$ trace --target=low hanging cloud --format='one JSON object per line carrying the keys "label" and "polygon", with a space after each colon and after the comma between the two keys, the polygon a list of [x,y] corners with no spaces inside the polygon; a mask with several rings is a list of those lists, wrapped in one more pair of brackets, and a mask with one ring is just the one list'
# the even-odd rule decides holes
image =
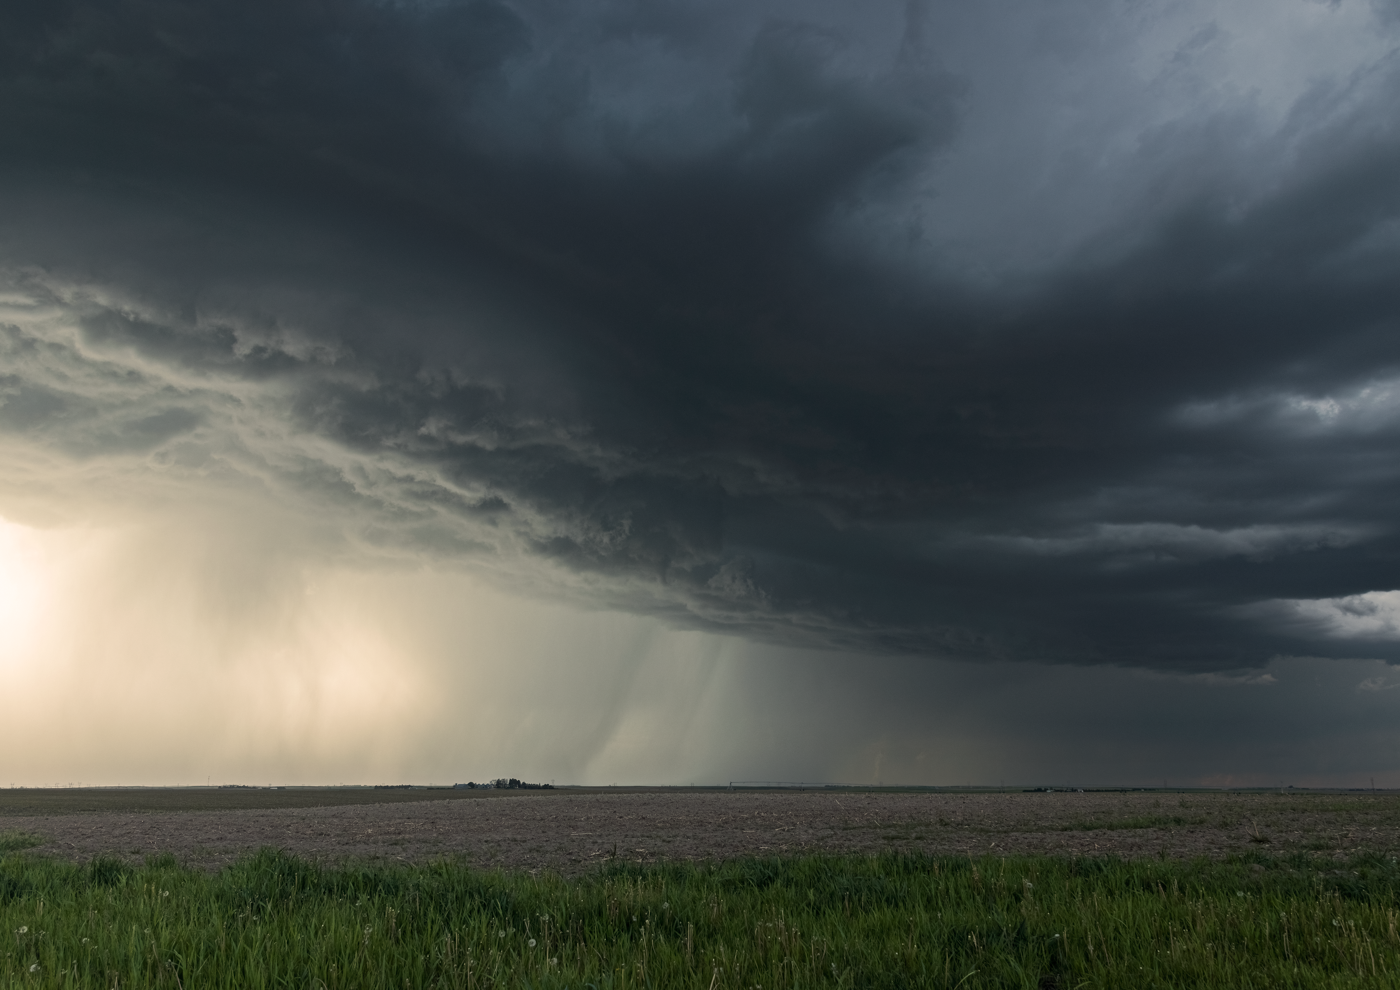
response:
{"label": "low hanging cloud", "polygon": [[1264,619],[1291,623],[1319,639],[1355,641],[1379,645],[1400,641],[1400,591],[1370,592],[1342,597],[1307,600],[1284,600],[1262,603],[1252,610]]}
{"label": "low hanging cloud", "polygon": [[268,508],[302,520],[297,553],[388,567],[423,562],[475,570],[510,588],[776,643],[949,658],[1127,664],[1191,673],[1239,670],[1288,653],[1400,659],[1393,636],[1341,636],[1343,608],[1269,604],[1381,600],[1399,586],[1390,385],[1400,373],[1400,153],[1393,20],[1369,4],[1174,5],[1157,17],[1087,0],[1015,17],[1001,4],[843,4],[160,2],[9,5],[0,23],[0,412],[1,510],[34,524],[210,512],[256,527]]}
{"label": "low hanging cloud", "polygon": [[1215,558],[1240,557],[1258,562],[1286,554],[1343,547],[1363,541],[1371,534],[1344,526],[1310,525],[1258,525],[1224,530],[1159,523],[1139,524],[1099,524],[1082,533],[1049,537],[992,537],[989,542],[1008,551],[1051,556],[1092,555],[1100,557],[1107,568],[1193,563]]}

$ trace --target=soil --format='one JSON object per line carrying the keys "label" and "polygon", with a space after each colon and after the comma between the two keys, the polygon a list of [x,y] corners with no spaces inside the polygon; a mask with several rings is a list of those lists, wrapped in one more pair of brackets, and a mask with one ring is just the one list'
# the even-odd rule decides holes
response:
{"label": "soil", "polygon": [[321,805],[184,810],[132,810],[81,810],[93,803],[26,814],[24,804],[0,800],[0,833],[24,833],[40,840],[31,852],[80,861],[102,854],[134,860],[167,853],[188,864],[212,870],[268,845],[325,862],[360,860],[421,862],[453,858],[477,867],[554,871],[574,876],[607,861],[712,861],[744,856],[783,856],[814,852],[867,853],[896,850],[965,855],[1037,854],[1188,858],[1262,851],[1341,855],[1400,852],[1400,795],[1315,793],[899,793],[808,791],[657,791],[551,791],[460,796],[401,791],[393,802]]}

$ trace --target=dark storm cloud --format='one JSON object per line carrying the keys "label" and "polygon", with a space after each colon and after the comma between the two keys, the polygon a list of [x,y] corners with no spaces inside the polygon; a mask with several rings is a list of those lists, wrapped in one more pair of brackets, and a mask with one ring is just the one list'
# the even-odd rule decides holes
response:
{"label": "dark storm cloud", "polygon": [[[1397,574],[1395,439],[1400,416],[1400,142],[1390,113],[1400,82],[1388,57],[1291,95],[1279,117],[1178,82],[1229,35],[1211,21],[1186,25],[1155,87],[1190,97],[1156,123],[1087,73],[1076,85],[1104,103],[1053,164],[1065,177],[1033,198],[1015,177],[1034,144],[996,149],[997,83],[1043,64],[1111,64],[1085,27],[1104,5],[1066,4],[1029,44],[1037,60],[998,50],[983,75],[948,67],[980,37],[959,9],[914,4],[854,12],[843,5],[212,3],[10,4],[2,28],[3,258],[9,270],[0,427],[16,442],[150,476],[261,486],[337,520],[361,545],[485,561],[611,605],[765,637],[922,654],[1220,669],[1261,664],[1278,653],[1398,658],[1396,623],[1347,621],[1358,609],[1387,614]],[[1113,120],[1145,120],[1112,169]]]}

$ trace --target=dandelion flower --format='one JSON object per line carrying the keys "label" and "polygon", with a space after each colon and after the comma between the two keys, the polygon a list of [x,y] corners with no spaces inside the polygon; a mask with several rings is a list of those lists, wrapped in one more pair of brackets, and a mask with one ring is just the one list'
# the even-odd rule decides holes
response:
{"label": "dandelion flower", "polygon": [[532,938],[528,940],[528,946],[533,949],[536,945],[536,940]]}
{"label": "dandelion flower", "polygon": [[29,968],[29,973],[37,973],[40,967],[38,963],[33,963]]}
{"label": "dandelion flower", "polygon": [[18,934],[27,934],[28,930],[27,926],[21,926],[18,930]]}
{"label": "dandelion flower", "polygon": [[506,936],[506,932],[504,930],[500,930],[499,932],[498,930],[498,936],[499,938],[503,938]]}

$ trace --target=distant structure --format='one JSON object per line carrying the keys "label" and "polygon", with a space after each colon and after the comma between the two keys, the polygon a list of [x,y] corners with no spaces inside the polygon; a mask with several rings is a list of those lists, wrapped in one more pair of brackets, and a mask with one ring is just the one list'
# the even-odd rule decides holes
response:
{"label": "distant structure", "polygon": [[554,784],[532,783],[525,782],[515,778],[498,778],[493,781],[481,783],[472,782],[453,784],[454,789],[554,789]]}

